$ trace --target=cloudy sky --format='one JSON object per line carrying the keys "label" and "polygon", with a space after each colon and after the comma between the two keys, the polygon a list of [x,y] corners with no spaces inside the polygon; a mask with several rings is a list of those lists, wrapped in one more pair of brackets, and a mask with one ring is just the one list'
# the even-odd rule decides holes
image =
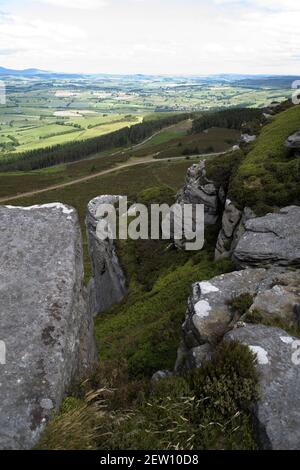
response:
{"label": "cloudy sky", "polygon": [[177,74],[247,73],[300,74],[300,0],[0,0],[0,66],[15,68],[25,68],[34,67],[48,70],[72,72]]}

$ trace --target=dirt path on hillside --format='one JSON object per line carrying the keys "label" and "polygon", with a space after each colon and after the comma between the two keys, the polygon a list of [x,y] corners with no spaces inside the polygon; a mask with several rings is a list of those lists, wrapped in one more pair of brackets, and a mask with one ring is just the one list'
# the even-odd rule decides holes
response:
{"label": "dirt path on hillside", "polygon": [[[149,163],[156,163],[164,161],[172,162],[173,161],[184,160],[187,158],[185,156],[181,157],[167,158],[159,159],[155,159],[156,154],[150,155],[141,159],[129,159],[126,163],[122,164],[118,164],[112,168],[99,172],[80,178],[75,179],[71,181],[54,185],[51,185],[46,188],[36,190],[28,192],[16,194],[17,195],[1,198],[0,199],[0,204],[19,199],[30,197],[47,192],[51,191],[65,188],[74,185],[88,181],[101,176],[127,168]],[[200,158],[216,156],[223,154],[224,152],[219,153],[198,155],[193,156],[189,156],[190,159],[195,158]]]}

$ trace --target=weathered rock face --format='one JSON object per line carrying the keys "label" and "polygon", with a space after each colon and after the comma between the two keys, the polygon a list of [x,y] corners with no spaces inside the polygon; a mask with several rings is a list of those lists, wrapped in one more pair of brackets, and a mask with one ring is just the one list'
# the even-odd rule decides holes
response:
{"label": "weathered rock face", "polygon": [[300,271],[288,272],[281,268],[270,270],[259,268],[255,269],[248,269],[218,276],[208,281],[204,281],[193,285],[193,293],[189,300],[185,321],[182,327],[183,331],[183,341],[178,351],[177,363],[175,367],[177,371],[194,367],[198,367],[211,351],[207,345],[214,346],[226,332],[233,328],[237,322],[244,319],[241,313],[235,311],[231,304],[233,300],[244,294],[248,294],[253,303],[249,305],[249,312],[258,311],[262,320],[274,320],[280,318],[287,326],[296,326],[299,322],[297,315],[297,305],[300,305]]}
{"label": "weathered rock face", "polygon": [[104,240],[99,239],[97,235],[97,225],[100,219],[97,215],[97,210],[100,204],[114,204],[118,203],[120,196],[99,196],[89,202],[87,210],[86,223],[89,248],[92,270],[92,278],[88,286],[91,310],[96,314],[107,310],[116,303],[122,300],[126,292],[126,283],[124,275],[117,256],[113,240],[110,239]]}
{"label": "weathered rock face", "polygon": [[286,450],[298,450],[300,446],[300,396],[299,392],[300,386],[300,344],[283,330],[261,325],[246,325],[245,327],[234,329],[225,336],[226,341],[236,340],[246,345],[257,355],[258,368],[260,373],[260,399],[254,410],[254,428],[260,445],[263,449]]}
{"label": "weathered rock face", "polygon": [[220,192],[213,182],[206,177],[205,161],[200,161],[199,164],[194,164],[188,169],[186,179],[185,185],[181,191],[177,194],[177,203],[182,204],[203,204],[205,207],[205,225],[213,225],[218,221],[220,214],[220,199],[224,198],[222,191]]}
{"label": "weathered rock face", "polygon": [[236,246],[238,242],[245,230],[245,225],[246,221],[250,219],[256,217],[254,213],[250,208],[246,207],[241,211],[235,206],[233,202],[227,199],[225,205],[222,220],[222,227],[219,233],[216,246],[215,254],[215,258],[218,259],[223,257],[227,257],[231,256],[232,252]]}
{"label": "weathered rock face", "polygon": [[206,343],[196,347],[188,348],[184,341],[182,341],[178,349],[177,354],[177,358],[174,369],[176,373],[181,373],[189,370],[195,368],[199,368],[206,361],[210,359],[214,351],[214,347],[210,344]]}
{"label": "weathered rock face", "polygon": [[186,320],[183,327],[188,336],[192,332],[197,344],[191,344],[191,347],[207,343],[215,344],[228,328],[233,318],[233,313],[230,307],[230,302],[233,298],[243,294],[248,293],[253,296],[257,293],[261,285],[271,285],[269,273],[264,269],[248,269],[218,276],[210,280],[194,284],[193,289],[193,294],[189,300],[188,313]]}
{"label": "weathered rock face", "polygon": [[283,266],[300,266],[300,207],[296,206],[290,206],[285,208],[281,209],[279,213],[268,214],[264,217],[249,219],[245,224],[245,232],[239,240],[233,252],[233,258],[238,267],[244,268],[254,266],[263,266],[268,267],[276,265]]}
{"label": "weathered rock face", "polygon": [[300,151],[300,130],[289,136],[285,143],[285,145],[287,148],[295,150]]}
{"label": "weathered rock face", "polygon": [[240,137],[240,142],[243,143],[247,144],[255,141],[256,139],[256,135],[242,134]]}
{"label": "weathered rock face", "polygon": [[81,235],[77,214],[73,208],[59,204],[51,204],[44,206],[37,206],[29,208],[16,208],[0,207],[0,340],[5,342],[6,350],[6,364],[0,364],[0,449],[29,449],[35,444],[53,413],[58,410],[62,400],[74,376],[83,373],[93,362],[96,358],[92,316],[88,311],[85,291],[83,287],[83,269]]}
{"label": "weathered rock face", "polygon": [[257,311],[263,320],[280,319],[287,327],[300,326],[300,313],[297,313],[298,305],[300,308],[300,270],[279,273],[273,277],[271,287],[258,293],[254,300],[252,305],[249,310],[250,313]]}

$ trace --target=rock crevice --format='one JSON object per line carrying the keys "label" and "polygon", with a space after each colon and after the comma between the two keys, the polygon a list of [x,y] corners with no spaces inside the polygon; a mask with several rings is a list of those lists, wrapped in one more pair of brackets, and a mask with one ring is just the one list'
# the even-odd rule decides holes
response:
{"label": "rock crevice", "polygon": [[117,256],[114,241],[109,238],[102,240],[97,234],[97,226],[100,221],[105,219],[97,214],[97,210],[101,204],[110,204],[114,205],[118,203],[120,196],[98,196],[89,202],[87,209],[86,222],[88,245],[92,271],[92,277],[88,286],[91,310],[96,314],[106,311],[116,303],[121,301],[126,292],[126,282],[125,277]]}

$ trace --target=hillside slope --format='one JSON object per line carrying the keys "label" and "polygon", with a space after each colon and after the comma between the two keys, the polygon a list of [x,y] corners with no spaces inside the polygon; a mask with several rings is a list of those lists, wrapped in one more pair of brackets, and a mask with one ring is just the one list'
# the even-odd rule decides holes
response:
{"label": "hillside slope", "polygon": [[275,116],[270,123],[263,127],[262,131],[252,149],[242,161],[238,168],[237,172],[232,178],[229,187],[229,196],[241,208],[245,206],[249,206],[258,214],[262,214],[267,212],[277,206],[280,207],[287,205],[300,203],[300,192],[299,188],[300,180],[300,159],[294,156],[285,148],[284,143],[288,136],[300,128],[300,107],[296,106]]}

